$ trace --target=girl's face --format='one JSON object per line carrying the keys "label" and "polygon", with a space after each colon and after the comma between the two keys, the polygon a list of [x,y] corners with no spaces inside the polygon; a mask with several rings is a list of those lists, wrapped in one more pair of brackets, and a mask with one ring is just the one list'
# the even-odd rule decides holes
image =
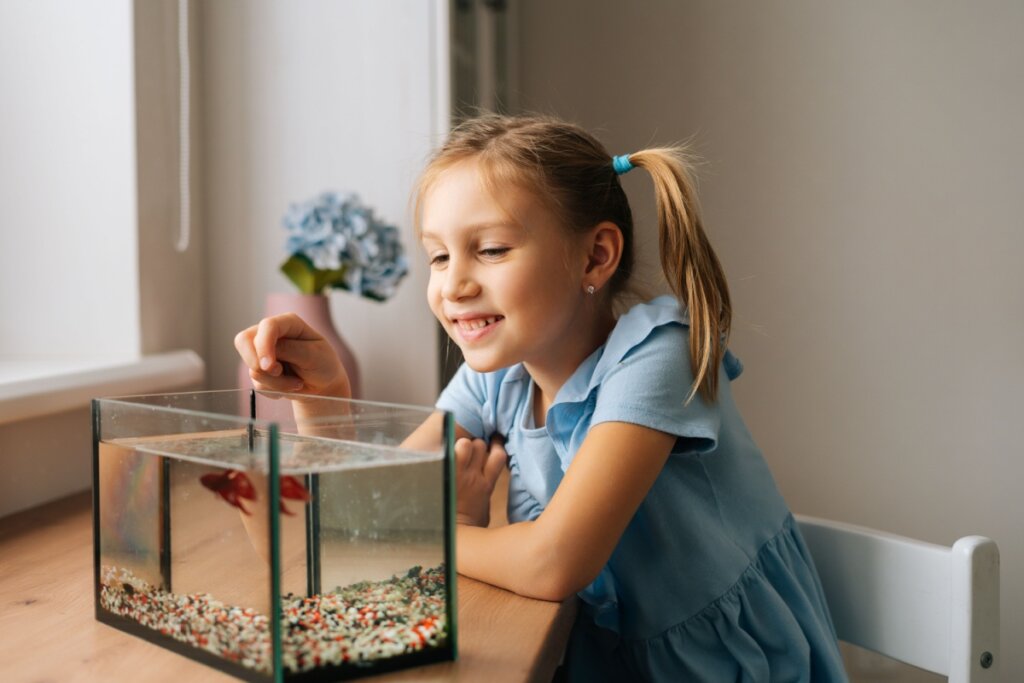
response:
{"label": "girl's face", "polygon": [[470,367],[479,372],[489,372],[521,362],[540,365],[559,361],[559,350],[574,331],[582,294],[583,262],[554,215],[522,189],[511,187],[502,190],[502,205],[498,204],[484,186],[475,162],[461,162],[443,172],[423,197],[422,242],[432,269],[427,292],[430,308],[452,339],[457,343]]}

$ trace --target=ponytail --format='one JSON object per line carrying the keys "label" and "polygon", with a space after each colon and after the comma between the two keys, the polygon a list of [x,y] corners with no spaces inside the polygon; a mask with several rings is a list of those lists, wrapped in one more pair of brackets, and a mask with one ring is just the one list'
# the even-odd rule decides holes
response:
{"label": "ponytail", "polygon": [[645,168],[653,178],[658,213],[660,258],[664,275],[677,298],[687,306],[690,322],[689,348],[690,364],[694,379],[687,403],[699,392],[706,401],[713,402],[717,396],[719,368],[728,343],[732,313],[728,288],[722,267],[703,230],[695,188],[684,153],[679,148],[656,148],[629,154],[629,161],[633,166]]}

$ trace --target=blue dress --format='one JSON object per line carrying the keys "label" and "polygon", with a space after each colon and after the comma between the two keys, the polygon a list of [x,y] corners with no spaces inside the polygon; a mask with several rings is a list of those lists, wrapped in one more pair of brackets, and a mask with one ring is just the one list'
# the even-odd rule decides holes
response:
{"label": "blue dress", "polygon": [[510,469],[509,522],[533,520],[544,510],[591,427],[606,421],[629,422],[678,436],[670,457],[596,580],[580,592],[581,610],[570,639],[566,662],[569,678],[581,681],[847,681],[834,630],[811,557],[763,459],[735,407],[729,384],[743,370],[737,358],[727,351],[720,372],[717,401],[710,405],[697,396],[684,406],[693,379],[688,360],[688,320],[675,298],[666,296],[636,306],[620,318],[605,344],[586,359],[559,391],[547,413],[545,427],[535,428],[532,417],[532,381],[522,364],[490,373],[477,373],[463,365],[438,400],[437,407],[454,412],[456,422],[476,437],[505,434]]}

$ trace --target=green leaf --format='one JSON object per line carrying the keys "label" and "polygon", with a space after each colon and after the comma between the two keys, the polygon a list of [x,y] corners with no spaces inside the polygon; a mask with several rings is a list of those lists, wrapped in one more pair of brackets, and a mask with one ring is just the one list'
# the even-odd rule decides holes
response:
{"label": "green leaf", "polygon": [[343,278],[347,268],[344,267],[332,270],[315,270],[315,280],[317,288],[317,292],[322,292],[329,286],[335,287],[340,286],[340,283],[344,282]]}
{"label": "green leaf", "polygon": [[309,259],[300,254],[294,254],[283,264],[280,269],[298,288],[303,294],[313,294],[319,292],[316,288],[315,277],[316,271]]}
{"label": "green leaf", "polygon": [[344,275],[346,270],[344,266],[340,269],[322,270],[315,268],[310,260],[304,254],[293,254],[288,260],[283,263],[280,269],[298,288],[303,294],[320,294],[329,286],[339,286],[343,281]]}

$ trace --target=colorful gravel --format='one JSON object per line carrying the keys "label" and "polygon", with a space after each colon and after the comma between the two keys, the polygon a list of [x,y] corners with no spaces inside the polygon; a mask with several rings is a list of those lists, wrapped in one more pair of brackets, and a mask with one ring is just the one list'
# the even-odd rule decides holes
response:
{"label": "colorful gravel", "polygon": [[[337,588],[335,592],[307,597],[288,595],[282,597],[282,646],[284,668],[295,673],[332,665],[370,665],[373,661],[440,646],[447,640],[444,565],[431,568],[413,567],[405,574],[381,581],[368,581]],[[124,568],[104,566],[101,573],[101,607],[169,636],[255,670],[269,673],[271,665],[269,618],[253,609],[226,605],[207,594],[178,595],[152,586]]]}

